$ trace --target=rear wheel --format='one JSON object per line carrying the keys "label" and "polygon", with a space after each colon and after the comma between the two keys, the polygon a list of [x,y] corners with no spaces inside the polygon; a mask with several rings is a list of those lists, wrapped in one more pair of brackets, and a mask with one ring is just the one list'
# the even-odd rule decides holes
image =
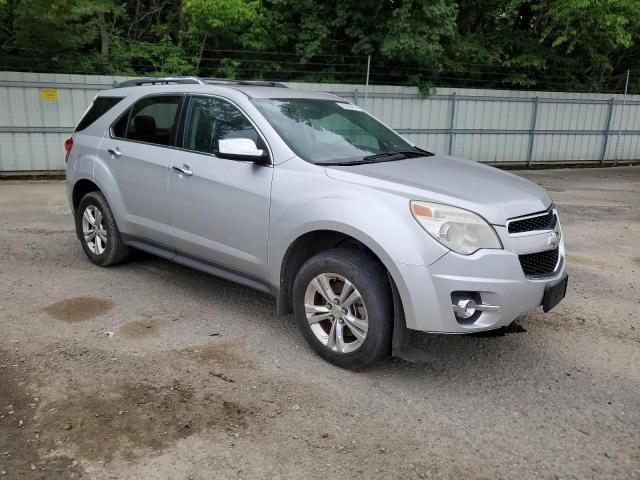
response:
{"label": "rear wheel", "polygon": [[364,252],[354,249],[332,249],[314,256],[303,265],[296,277],[293,290],[294,313],[298,326],[309,344],[318,354],[330,362],[344,368],[359,369],[372,365],[389,354],[391,343],[393,310],[390,290],[385,270],[376,261]]}
{"label": "rear wheel", "polygon": [[95,264],[101,266],[108,266],[120,263],[126,259],[129,254],[129,248],[123,244],[113,215],[104,195],[100,192],[96,191],[87,194],[82,198],[76,211],[76,230],[80,239],[82,247],[89,259]]}

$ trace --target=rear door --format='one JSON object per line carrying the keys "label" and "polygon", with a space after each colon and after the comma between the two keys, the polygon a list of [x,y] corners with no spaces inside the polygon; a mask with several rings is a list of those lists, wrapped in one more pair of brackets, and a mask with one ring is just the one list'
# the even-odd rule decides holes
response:
{"label": "rear door", "polygon": [[176,150],[169,176],[169,190],[171,201],[172,232],[177,253],[183,253],[245,274],[263,279],[267,277],[267,250],[270,192],[273,169],[271,165],[260,165],[250,162],[218,158],[215,154],[219,140],[230,138],[247,138],[266,148],[264,141],[254,126],[239,108],[228,100],[212,96],[194,96],[189,99],[186,109],[184,137],[181,142],[182,150]]}
{"label": "rear door", "polygon": [[121,220],[121,230],[128,234],[167,246],[171,246],[169,201],[167,184],[169,166],[175,144],[176,132],[184,97],[180,95],[156,95],[142,98],[129,109],[112,125],[110,133],[101,144],[99,154],[106,160],[115,179],[125,210]]}

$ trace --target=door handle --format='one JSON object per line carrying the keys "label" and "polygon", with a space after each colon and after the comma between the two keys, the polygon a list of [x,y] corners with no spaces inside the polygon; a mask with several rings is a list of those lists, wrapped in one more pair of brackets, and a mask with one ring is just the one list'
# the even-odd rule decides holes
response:
{"label": "door handle", "polygon": [[107,151],[110,155],[118,157],[122,155],[122,153],[118,147],[115,147],[115,149],[109,148]]}
{"label": "door handle", "polygon": [[193,172],[191,171],[189,166],[185,164],[184,163],[182,167],[174,166],[172,168],[177,174],[187,176],[192,176]]}

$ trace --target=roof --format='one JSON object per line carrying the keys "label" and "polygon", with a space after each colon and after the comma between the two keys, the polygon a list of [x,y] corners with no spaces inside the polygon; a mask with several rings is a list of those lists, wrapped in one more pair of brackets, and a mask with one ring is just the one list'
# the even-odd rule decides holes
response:
{"label": "roof", "polygon": [[292,89],[281,83],[261,81],[249,81],[215,78],[181,77],[171,77],[157,78],[153,77],[128,80],[114,85],[114,89],[123,88],[129,90],[140,88],[147,90],[156,90],[164,92],[170,91],[193,92],[202,92],[210,89],[207,87],[226,88],[241,92],[250,98],[302,98],[335,100],[340,97],[327,93]]}
{"label": "roof", "polygon": [[321,92],[295,89],[254,86],[234,86],[230,87],[242,92],[251,98],[295,98],[322,99],[335,100],[340,98],[332,94]]}

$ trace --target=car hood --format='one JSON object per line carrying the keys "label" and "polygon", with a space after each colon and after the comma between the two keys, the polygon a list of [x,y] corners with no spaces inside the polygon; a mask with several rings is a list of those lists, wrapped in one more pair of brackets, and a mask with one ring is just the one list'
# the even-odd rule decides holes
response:
{"label": "car hood", "polygon": [[457,206],[478,213],[494,225],[504,225],[507,219],[546,210],[551,203],[550,197],[543,188],[530,181],[505,171],[476,162],[437,154],[433,156],[414,158],[396,161],[344,166],[328,166],[325,171],[329,177],[342,181],[360,184],[406,196],[410,199],[429,201]]}

